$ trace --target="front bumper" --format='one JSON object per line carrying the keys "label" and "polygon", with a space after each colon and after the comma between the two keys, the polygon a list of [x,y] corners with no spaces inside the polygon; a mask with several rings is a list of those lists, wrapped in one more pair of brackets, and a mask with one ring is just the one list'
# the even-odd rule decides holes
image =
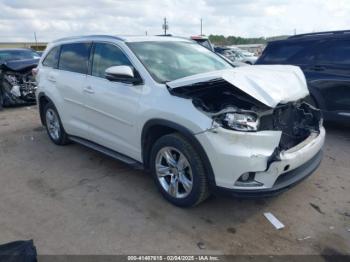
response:
{"label": "front bumper", "polygon": [[[257,192],[278,192],[295,184],[312,173],[320,163],[322,156],[321,150],[325,139],[325,131],[323,127],[320,127],[320,132],[312,134],[304,141],[289,150],[279,153],[278,158],[271,162],[271,157],[278,146],[281,138],[281,131],[264,131],[252,133],[238,132],[221,128],[212,131],[208,131],[197,135],[207,154],[215,176],[215,183],[217,187],[235,191],[243,194]],[[261,185],[248,187],[234,185],[235,183],[243,173],[255,172],[255,180]]]}
{"label": "front bumper", "polygon": [[237,189],[229,189],[222,187],[216,187],[216,193],[221,193],[232,196],[237,197],[251,198],[262,197],[269,197],[277,195],[283,192],[288,190],[302,181],[308,177],[317,169],[321,162],[323,153],[322,151],[319,151],[313,158],[306,163],[299,167],[289,172],[283,174],[279,176],[275,183],[271,188],[257,189],[253,190]]}

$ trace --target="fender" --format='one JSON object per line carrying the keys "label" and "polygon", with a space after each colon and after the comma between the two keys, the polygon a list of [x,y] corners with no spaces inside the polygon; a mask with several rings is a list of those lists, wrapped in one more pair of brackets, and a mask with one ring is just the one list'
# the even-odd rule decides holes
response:
{"label": "fender", "polygon": [[327,111],[326,105],[324,99],[324,98],[321,93],[316,86],[313,85],[312,82],[309,82],[308,85],[310,95],[315,99],[319,107],[322,111]]}
{"label": "fender", "polygon": [[40,99],[43,97],[45,97],[45,99],[54,104],[52,100],[47,96],[46,95],[44,92],[40,92],[37,96],[37,103],[39,111],[40,119],[43,126],[45,126],[45,119],[43,115],[43,111],[42,113],[43,108],[41,108]]}
{"label": "fender", "polygon": [[209,186],[212,187],[216,186],[215,178],[213,170],[208,157],[204,149],[200,143],[195,136],[194,133],[187,128],[183,126],[165,119],[151,119],[146,122],[142,129],[141,138],[142,157],[144,165],[147,166],[149,153],[151,148],[147,148],[147,137],[151,128],[157,126],[166,128],[174,130],[184,136],[191,144],[199,154],[203,162],[205,170],[207,171]]}

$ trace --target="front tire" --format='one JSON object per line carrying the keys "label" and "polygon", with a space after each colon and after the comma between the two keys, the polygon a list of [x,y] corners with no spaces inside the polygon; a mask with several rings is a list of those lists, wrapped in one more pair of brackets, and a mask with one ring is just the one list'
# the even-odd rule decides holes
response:
{"label": "front tire", "polygon": [[1,87],[0,85],[0,110],[4,109],[3,108],[3,97]]}
{"label": "front tire", "polygon": [[207,176],[201,158],[192,145],[181,135],[177,133],[173,133],[164,136],[157,140],[152,149],[150,163],[151,169],[155,182],[163,197],[176,206],[185,207],[189,207],[197,205],[206,199],[209,195]]}
{"label": "front tire", "polygon": [[57,145],[64,145],[69,144],[69,140],[61,122],[59,115],[53,103],[49,102],[45,107],[44,110],[45,122],[47,133],[50,139]]}

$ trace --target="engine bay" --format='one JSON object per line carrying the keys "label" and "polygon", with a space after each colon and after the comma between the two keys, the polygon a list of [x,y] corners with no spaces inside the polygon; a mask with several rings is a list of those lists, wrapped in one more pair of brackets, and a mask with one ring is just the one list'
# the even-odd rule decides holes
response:
{"label": "engine bay", "polygon": [[[223,79],[216,79],[211,81],[201,82],[169,90],[170,94],[192,100],[193,105],[199,110],[213,119],[217,123],[226,128],[231,128],[225,124],[225,114],[234,112],[252,115],[252,119],[256,116],[256,120],[256,130],[248,129],[244,131],[253,131],[274,130],[282,132],[281,140],[279,150],[286,150],[300,143],[304,140],[313,132],[319,132],[320,123],[322,119],[321,111],[317,109],[305,102],[305,98],[296,101],[283,104],[279,104],[274,108],[269,107]],[[243,121],[249,121],[248,117]]]}
{"label": "engine bay", "polygon": [[0,90],[2,98],[2,104],[5,106],[28,104],[35,103],[35,96],[36,84],[34,76],[32,74],[32,67],[25,68],[19,71],[10,70],[4,66],[0,73]]}

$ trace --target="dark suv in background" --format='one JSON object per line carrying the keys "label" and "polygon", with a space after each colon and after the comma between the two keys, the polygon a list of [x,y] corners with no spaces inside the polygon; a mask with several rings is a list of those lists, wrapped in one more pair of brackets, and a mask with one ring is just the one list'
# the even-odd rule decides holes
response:
{"label": "dark suv in background", "polygon": [[291,36],[287,39],[270,42],[256,63],[257,64],[289,64],[299,66],[303,71],[307,79],[309,90],[311,95],[310,100],[323,111],[326,120],[345,121],[350,123],[350,30],[346,31],[338,31],[314,33]]}

